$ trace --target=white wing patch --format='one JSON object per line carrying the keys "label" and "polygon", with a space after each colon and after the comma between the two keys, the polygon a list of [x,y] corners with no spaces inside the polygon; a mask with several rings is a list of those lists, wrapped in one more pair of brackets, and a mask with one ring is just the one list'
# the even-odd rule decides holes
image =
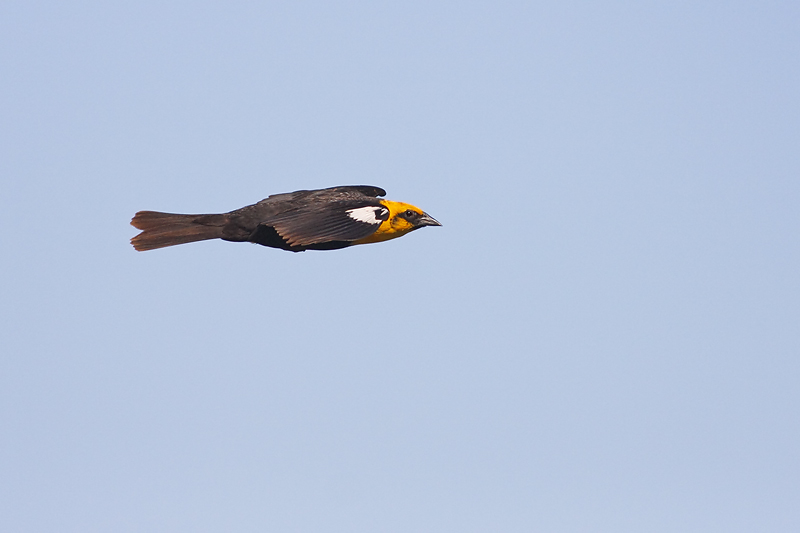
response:
{"label": "white wing patch", "polygon": [[383,207],[367,206],[369,207],[364,207],[347,210],[346,212],[348,216],[360,222],[373,225],[382,223],[388,213],[387,209]]}

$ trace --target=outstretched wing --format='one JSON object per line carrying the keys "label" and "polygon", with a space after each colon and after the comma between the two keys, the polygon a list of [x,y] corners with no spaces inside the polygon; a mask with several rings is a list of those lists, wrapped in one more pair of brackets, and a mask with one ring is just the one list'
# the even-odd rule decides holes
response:
{"label": "outstretched wing", "polygon": [[376,231],[389,216],[389,209],[377,202],[351,200],[307,205],[280,213],[264,221],[262,225],[272,227],[291,246],[306,246],[336,241],[352,241],[367,237]]}
{"label": "outstretched wing", "polygon": [[339,186],[321,189],[305,190],[299,190],[294,192],[274,194],[255,205],[264,204],[272,206],[280,206],[291,205],[300,206],[306,204],[322,201],[357,201],[363,199],[368,201],[379,196],[386,196],[386,191],[379,187],[367,185],[353,185],[349,186]]}

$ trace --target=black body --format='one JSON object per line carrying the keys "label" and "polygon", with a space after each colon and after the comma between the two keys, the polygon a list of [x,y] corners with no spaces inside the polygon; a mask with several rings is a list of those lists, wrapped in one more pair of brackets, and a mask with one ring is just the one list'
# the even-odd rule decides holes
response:
{"label": "black body", "polygon": [[[349,246],[355,241],[371,235],[388,215],[388,211],[377,198],[386,194],[382,188],[371,186],[340,186],[324,189],[299,191],[273,195],[257,203],[223,214],[190,215],[143,211],[137,213],[130,224],[143,231],[131,240],[136,249],[142,251],[191,242],[217,238],[234,242],[250,242],[294,252],[308,250],[332,250]],[[376,206],[375,223],[367,223],[347,215],[349,210],[362,208]]]}

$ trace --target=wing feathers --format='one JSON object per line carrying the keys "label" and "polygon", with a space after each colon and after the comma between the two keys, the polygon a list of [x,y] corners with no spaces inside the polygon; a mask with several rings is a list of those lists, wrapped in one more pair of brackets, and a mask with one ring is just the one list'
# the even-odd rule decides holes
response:
{"label": "wing feathers", "polygon": [[[376,231],[383,221],[388,218],[389,211],[378,202],[372,203],[347,201],[306,206],[279,214],[263,222],[263,225],[270,226],[292,246],[305,246],[335,241],[354,241],[368,236]],[[373,214],[366,216],[366,210],[372,207]],[[352,216],[351,210],[355,210],[358,216]]]}

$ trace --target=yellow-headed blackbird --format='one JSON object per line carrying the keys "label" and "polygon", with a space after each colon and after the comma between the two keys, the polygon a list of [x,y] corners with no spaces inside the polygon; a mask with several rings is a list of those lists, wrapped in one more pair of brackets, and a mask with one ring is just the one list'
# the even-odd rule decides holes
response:
{"label": "yellow-headed blackbird", "polygon": [[194,215],[141,211],[132,218],[131,225],[143,231],[130,241],[136,250],[142,251],[215,238],[236,242],[250,242],[294,252],[309,250],[332,250],[359,244],[379,242],[399,237],[424,226],[441,226],[439,222],[413,205],[377,198],[386,194],[382,188],[371,186],[340,186],[316,190],[305,190],[273,195],[257,203],[223,214]]}

